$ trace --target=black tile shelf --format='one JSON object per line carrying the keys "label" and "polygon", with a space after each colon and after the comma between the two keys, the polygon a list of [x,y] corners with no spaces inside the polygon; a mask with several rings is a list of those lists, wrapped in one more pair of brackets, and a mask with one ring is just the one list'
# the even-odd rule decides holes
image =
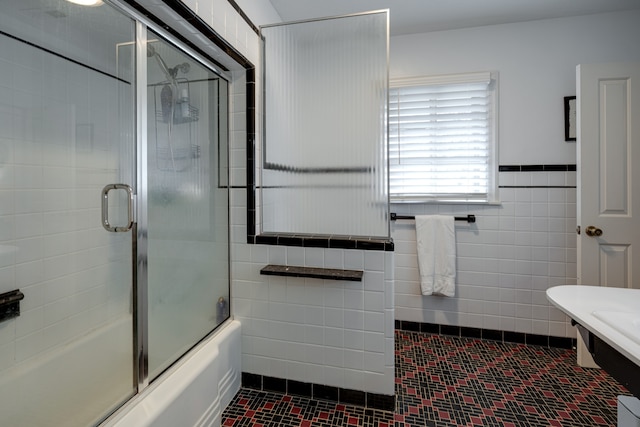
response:
{"label": "black tile shelf", "polygon": [[265,275],[270,275],[292,277],[304,277],[321,279],[355,281],[362,281],[363,271],[357,270],[349,270],[322,268],[280,265],[270,264],[261,269],[260,274]]}

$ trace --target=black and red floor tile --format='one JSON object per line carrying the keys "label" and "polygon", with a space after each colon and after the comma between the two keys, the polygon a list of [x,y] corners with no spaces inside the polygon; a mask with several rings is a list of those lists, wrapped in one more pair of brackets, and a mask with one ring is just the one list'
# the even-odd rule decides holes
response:
{"label": "black and red floor tile", "polygon": [[394,413],[304,397],[252,390],[243,388],[224,412],[222,425],[230,427],[257,426],[363,426],[367,427],[450,426],[562,426],[616,426],[616,396],[629,393],[602,370],[579,368],[575,362],[575,351],[570,350],[404,331],[396,331],[395,344],[396,370],[396,408]]}

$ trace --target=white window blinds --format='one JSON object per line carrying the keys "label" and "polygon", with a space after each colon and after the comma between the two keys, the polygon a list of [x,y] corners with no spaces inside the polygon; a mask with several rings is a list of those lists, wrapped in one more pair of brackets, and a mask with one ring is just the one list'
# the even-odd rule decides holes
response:
{"label": "white window blinds", "polygon": [[440,77],[395,80],[391,82],[389,106],[389,136],[390,190],[392,201],[428,200],[447,201],[492,201],[495,178],[494,100],[493,88],[490,72]]}

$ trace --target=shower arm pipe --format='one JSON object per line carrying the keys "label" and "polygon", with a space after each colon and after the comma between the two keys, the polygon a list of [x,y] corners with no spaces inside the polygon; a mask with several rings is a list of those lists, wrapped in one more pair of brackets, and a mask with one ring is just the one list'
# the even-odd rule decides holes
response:
{"label": "shower arm pipe", "polygon": [[166,78],[171,84],[177,93],[178,84],[176,76],[179,70],[186,74],[189,71],[190,67],[189,63],[185,62],[181,64],[179,64],[172,68],[169,68],[166,63],[162,57],[155,49],[151,44],[147,43],[147,57],[155,57],[156,61]]}
{"label": "shower arm pipe", "polygon": [[155,58],[166,77],[170,80],[174,78],[173,74],[168,67],[161,56],[157,52],[155,48],[147,41],[147,57],[155,57]]}
{"label": "shower arm pipe", "polygon": [[[416,216],[399,215],[395,213],[390,213],[390,218],[392,221],[399,220],[414,220]],[[457,221],[465,221],[469,223],[475,223],[476,221],[476,216],[472,214],[463,217],[459,217],[457,216],[453,218]]]}

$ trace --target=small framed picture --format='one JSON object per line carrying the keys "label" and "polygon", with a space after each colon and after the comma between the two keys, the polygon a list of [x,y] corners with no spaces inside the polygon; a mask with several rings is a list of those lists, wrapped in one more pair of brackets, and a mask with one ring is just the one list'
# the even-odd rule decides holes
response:
{"label": "small framed picture", "polygon": [[564,99],[564,114],[565,136],[565,141],[576,141],[577,130],[576,128],[577,124],[576,115],[576,96],[565,96]]}

